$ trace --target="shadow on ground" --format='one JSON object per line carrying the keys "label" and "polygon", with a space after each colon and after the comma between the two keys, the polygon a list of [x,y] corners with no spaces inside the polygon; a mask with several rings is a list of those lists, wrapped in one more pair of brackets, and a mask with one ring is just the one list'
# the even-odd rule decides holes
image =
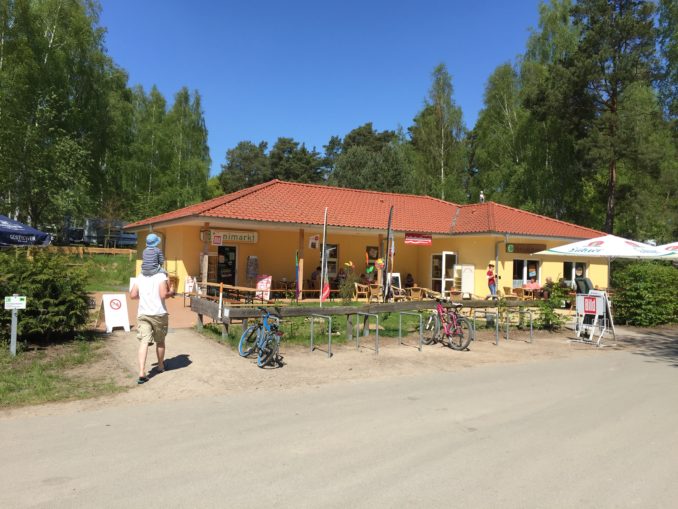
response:
{"label": "shadow on ground", "polygon": [[651,329],[637,329],[625,328],[619,331],[617,337],[617,346],[626,350],[631,350],[634,354],[647,357],[651,363],[659,361],[668,363],[674,367],[678,367],[678,328],[672,327],[671,328]]}
{"label": "shadow on ground", "polygon": [[174,370],[184,368],[190,365],[192,362],[190,359],[188,354],[180,354],[176,356],[164,360],[165,370]]}

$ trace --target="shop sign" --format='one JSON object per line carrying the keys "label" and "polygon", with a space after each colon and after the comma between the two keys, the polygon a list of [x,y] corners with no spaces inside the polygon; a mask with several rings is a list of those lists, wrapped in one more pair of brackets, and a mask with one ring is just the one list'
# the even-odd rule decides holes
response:
{"label": "shop sign", "polygon": [[432,236],[428,235],[412,233],[406,233],[405,238],[405,244],[411,245],[426,246],[431,246],[432,242]]}
{"label": "shop sign", "polygon": [[506,243],[506,252],[510,253],[533,254],[546,249],[546,244],[532,244],[510,243]]}
{"label": "shop sign", "polygon": [[210,230],[210,245],[219,246],[232,243],[258,243],[258,232],[242,231],[234,231]]}

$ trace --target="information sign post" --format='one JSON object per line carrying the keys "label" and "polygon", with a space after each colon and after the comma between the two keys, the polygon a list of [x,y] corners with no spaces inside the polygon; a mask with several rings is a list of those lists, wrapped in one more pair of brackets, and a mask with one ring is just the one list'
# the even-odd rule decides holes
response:
{"label": "information sign post", "polygon": [[11,329],[10,350],[10,355],[16,356],[17,331],[18,321],[18,309],[26,309],[26,297],[15,294],[12,296],[5,296],[5,310],[12,310],[11,321]]}

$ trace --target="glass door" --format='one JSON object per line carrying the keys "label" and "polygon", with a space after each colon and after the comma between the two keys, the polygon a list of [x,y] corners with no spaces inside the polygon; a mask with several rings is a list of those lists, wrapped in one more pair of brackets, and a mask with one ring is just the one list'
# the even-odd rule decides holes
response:
{"label": "glass door", "polygon": [[218,282],[234,286],[236,282],[236,246],[219,246],[218,249],[217,274],[217,282]]}
{"label": "glass door", "polygon": [[432,255],[432,280],[431,289],[436,292],[443,293],[447,296],[455,287],[454,269],[458,258],[454,252],[443,252],[440,254],[436,254]]}

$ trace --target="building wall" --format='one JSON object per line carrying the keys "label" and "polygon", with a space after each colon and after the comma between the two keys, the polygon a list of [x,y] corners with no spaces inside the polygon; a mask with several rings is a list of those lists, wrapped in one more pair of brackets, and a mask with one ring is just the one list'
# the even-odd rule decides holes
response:
{"label": "building wall", "polygon": [[[432,258],[434,254],[450,251],[457,254],[457,263],[474,265],[474,295],[483,298],[488,295],[486,273],[488,263],[495,260],[495,250],[498,250],[499,262],[495,270],[500,277],[498,288],[512,286],[514,260],[532,260],[538,263],[539,283],[544,285],[548,276],[557,282],[563,275],[563,261],[582,262],[587,263],[587,275],[597,287],[607,287],[608,277],[607,260],[542,256],[506,252],[504,236],[492,235],[449,238],[434,238],[431,246],[413,246],[404,244],[404,235],[396,235],[394,266],[392,272],[399,272],[403,280],[410,272],[419,286],[430,287],[432,275]],[[255,284],[246,277],[247,258],[251,255],[257,256],[259,261],[259,273],[272,275],[275,281],[285,278],[290,281],[295,280],[295,255],[299,245],[299,229],[257,230],[258,240],[257,244],[239,243],[228,244],[237,246],[237,270],[236,285],[249,286]],[[200,255],[204,245],[200,237],[201,226],[172,226],[153,230],[164,239],[160,246],[164,253],[168,272],[179,279],[178,291],[183,291],[185,278],[189,276],[200,276]],[[338,268],[343,267],[346,262],[352,261],[358,274],[365,272],[365,253],[367,246],[380,246],[380,234],[356,234],[336,233],[329,229],[326,242],[339,245]],[[314,268],[320,265],[320,249],[309,249],[310,236],[323,234],[320,229],[305,229],[303,241],[304,267],[304,287]],[[556,247],[567,242],[555,240],[523,239],[509,237],[509,243],[545,244],[547,248]],[[144,239],[148,231],[139,232],[137,272],[140,273],[141,253],[145,245]],[[208,246],[211,256],[217,255],[217,246]]]}

